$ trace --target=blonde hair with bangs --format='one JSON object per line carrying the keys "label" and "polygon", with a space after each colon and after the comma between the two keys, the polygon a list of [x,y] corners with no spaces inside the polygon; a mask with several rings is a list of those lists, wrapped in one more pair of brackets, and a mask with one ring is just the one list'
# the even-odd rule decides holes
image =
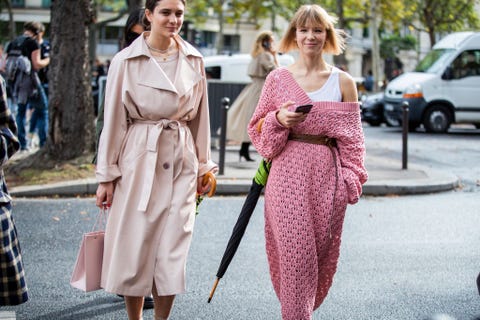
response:
{"label": "blonde hair with bangs", "polygon": [[298,49],[296,41],[296,31],[298,27],[303,27],[309,24],[316,26],[322,26],[326,29],[327,35],[326,41],[322,52],[338,55],[344,51],[345,47],[346,34],[343,30],[335,29],[334,26],[337,21],[337,18],[328,14],[326,10],[318,5],[314,4],[312,5],[303,5],[298,9],[290,23],[286,33],[281,40],[279,46],[279,51],[284,53]]}

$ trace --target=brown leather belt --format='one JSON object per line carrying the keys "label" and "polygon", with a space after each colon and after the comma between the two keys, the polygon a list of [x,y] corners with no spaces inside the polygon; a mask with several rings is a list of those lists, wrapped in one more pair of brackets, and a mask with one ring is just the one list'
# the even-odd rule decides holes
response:
{"label": "brown leather belt", "polygon": [[336,139],[325,136],[317,135],[300,134],[290,133],[288,139],[291,140],[308,143],[315,144],[325,145],[329,147],[336,147]]}

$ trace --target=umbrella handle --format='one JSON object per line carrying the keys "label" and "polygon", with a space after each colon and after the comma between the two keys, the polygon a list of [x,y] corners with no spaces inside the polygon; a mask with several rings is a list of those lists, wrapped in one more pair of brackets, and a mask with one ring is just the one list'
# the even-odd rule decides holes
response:
{"label": "umbrella handle", "polygon": [[209,172],[207,172],[203,177],[202,182],[202,186],[204,186],[208,184],[209,181],[211,183],[211,187],[208,193],[207,194],[208,197],[212,197],[215,193],[216,189],[216,179],[213,173]]}
{"label": "umbrella handle", "polygon": [[208,303],[210,303],[212,299],[216,289],[219,282],[220,278],[217,278],[215,281],[210,293],[208,300]]}

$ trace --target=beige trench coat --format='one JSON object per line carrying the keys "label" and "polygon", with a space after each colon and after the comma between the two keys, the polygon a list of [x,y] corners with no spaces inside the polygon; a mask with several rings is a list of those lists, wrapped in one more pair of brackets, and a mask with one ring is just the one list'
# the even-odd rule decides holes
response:
{"label": "beige trench coat", "polygon": [[180,50],[175,81],[171,82],[151,56],[145,42],[145,33],[113,58],[108,73],[105,101],[105,122],[100,140],[96,173],[98,182],[115,181],[114,196],[106,228],[102,278],[102,287],[109,292],[131,296],[145,296],[150,294],[154,280],[159,295],[170,295],[185,292],[185,267],[195,219],[195,201],[197,177],[217,169],[210,156],[210,141],[209,120],[205,73],[201,53],[177,36]]}
{"label": "beige trench coat", "polygon": [[253,81],[243,89],[237,97],[228,112],[227,119],[227,139],[239,142],[251,142],[247,132],[248,125],[258,103],[263,87],[266,78],[269,73],[277,67],[273,55],[268,52],[263,52],[251,60],[248,69],[248,74]]}

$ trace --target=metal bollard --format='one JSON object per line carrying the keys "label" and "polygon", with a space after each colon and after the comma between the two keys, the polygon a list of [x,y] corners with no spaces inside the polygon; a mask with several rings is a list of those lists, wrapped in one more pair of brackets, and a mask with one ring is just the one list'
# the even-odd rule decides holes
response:
{"label": "metal bollard", "polygon": [[402,169],[407,169],[408,165],[408,143],[409,121],[409,103],[406,101],[402,103]]}
{"label": "metal bollard", "polygon": [[219,162],[219,170],[218,174],[223,176],[224,172],[225,160],[226,140],[227,120],[227,116],[228,110],[230,106],[230,99],[227,97],[223,97],[221,101],[222,106],[221,119],[221,130],[220,139]]}

